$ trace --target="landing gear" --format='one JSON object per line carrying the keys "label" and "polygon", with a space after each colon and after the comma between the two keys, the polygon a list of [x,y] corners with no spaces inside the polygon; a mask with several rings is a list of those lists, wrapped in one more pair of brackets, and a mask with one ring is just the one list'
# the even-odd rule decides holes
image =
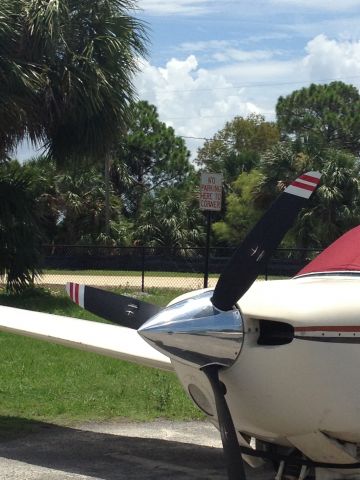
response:
{"label": "landing gear", "polygon": [[[274,480],[315,480],[315,472],[314,468],[302,464],[300,460],[304,458],[301,452],[294,448],[282,447],[269,443],[256,440],[256,449],[266,452],[268,458],[272,458],[271,462],[275,472],[276,472]],[[286,459],[279,459],[278,457],[282,458],[286,457]]]}
{"label": "landing gear", "polygon": [[310,474],[311,469],[304,465],[300,466],[299,464],[292,464],[290,459],[290,462],[281,461],[276,475],[274,480],[303,480],[307,479],[310,480],[310,478],[314,479],[314,476]]}

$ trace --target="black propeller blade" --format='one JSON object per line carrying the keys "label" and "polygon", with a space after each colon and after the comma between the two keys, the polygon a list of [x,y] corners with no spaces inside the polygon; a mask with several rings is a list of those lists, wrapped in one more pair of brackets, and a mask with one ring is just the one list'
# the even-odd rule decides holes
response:
{"label": "black propeller blade", "polygon": [[111,322],[128,328],[137,329],[151,317],[157,314],[162,309],[152,304],[130,297],[88,286],[75,283],[67,283],[66,289],[71,299],[83,308]]}
{"label": "black propeller blade", "polygon": [[225,397],[226,392],[225,387],[219,379],[218,371],[220,367],[216,365],[211,365],[204,368],[203,370],[209,380],[214,394],[218,419],[223,447],[224,455],[228,473],[228,480],[246,480],[245,469],[234,425],[232,419]]}
{"label": "black propeller blade", "polygon": [[317,187],[320,180],[320,172],[309,172],[302,175],[289,185],[285,190],[275,201],[256,225],[246,237],[240,246],[235,252],[218,280],[212,299],[214,306],[223,311],[230,310],[255,281],[263,266],[280,243],[286,233],[293,224],[298,214]]}

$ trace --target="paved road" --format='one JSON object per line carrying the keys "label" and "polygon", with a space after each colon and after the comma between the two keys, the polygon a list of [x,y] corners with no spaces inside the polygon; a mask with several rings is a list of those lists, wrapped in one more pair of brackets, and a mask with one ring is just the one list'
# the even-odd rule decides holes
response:
{"label": "paved road", "polygon": [[[35,425],[32,433],[10,440],[3,439],[0,443],[0,480],[7,480],[144,480],[227,480],[218,433],[210,424],[201,422],[176,422],[162,421],[144,424],[130,423],[87,423],[76,428],[64,427],[41,423]],[[256,470],[248,469],[248,480],[270,480],[274,476],[265,469]]]}

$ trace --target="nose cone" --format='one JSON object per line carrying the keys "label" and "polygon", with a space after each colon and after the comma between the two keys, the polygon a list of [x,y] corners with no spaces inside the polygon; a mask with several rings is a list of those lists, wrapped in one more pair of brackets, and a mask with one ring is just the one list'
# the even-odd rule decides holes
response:
{"label": "nose cone", "polygon": [[237,309],[225,312],[221,311],[214,307],[210,300],[212,292],[205,293],[172,305],[165,309],[145,323],[137,332],[156,349],[173,359],[201,368],[207,365],[216,364],[224,366],[229,366],[233,364],[240,352],[243,341],[243,323],[240,313]]}

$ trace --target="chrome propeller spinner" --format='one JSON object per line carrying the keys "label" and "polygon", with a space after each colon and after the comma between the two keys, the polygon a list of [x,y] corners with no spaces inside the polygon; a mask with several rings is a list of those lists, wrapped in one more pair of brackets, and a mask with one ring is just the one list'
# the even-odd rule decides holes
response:
{"label": "chrome propeller spinner", "polygon": [[229,367],[234,363],[240,353],[243,342],[243,323],[240,312],[235,306],[232,310],[224,312],[215,307],[211,300],[213,291],[206,291],[184,300],[178,302],[166,308],[142,325],[138,331],[143,338],[155,348],[170,357],[198,368],[203,368],[210,365],[216,365],[224,367]]}

